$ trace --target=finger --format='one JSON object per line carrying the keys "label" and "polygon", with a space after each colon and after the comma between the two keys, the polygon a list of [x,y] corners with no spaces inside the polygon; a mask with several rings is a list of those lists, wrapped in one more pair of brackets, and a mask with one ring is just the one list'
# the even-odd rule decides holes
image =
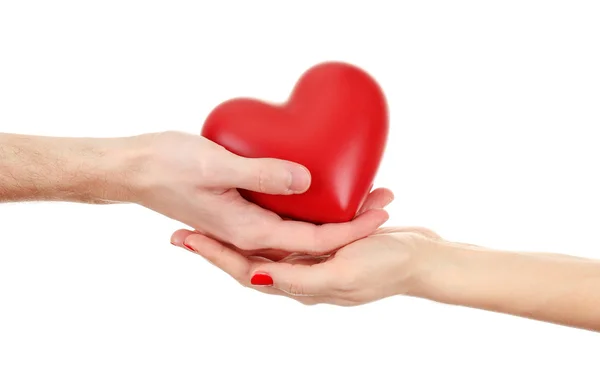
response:
{"label": "finger", "polygon": [[186,237],[183,243],[188,248],[197,253],[244,285],[248,282],[247,277],[253,263],[240,254],[228,248],[219,242],[203,235],[198,233],[192,233]]}
{"label": "finger", "polygon": [[189,230],[185,229],[181,229],[176,231],[172,234],[170,242],[174,245],[180,247],[185,247],[184,244],[185,239],[190,235],[195,233],[196,232]]}
{"label": "finger", "polygon": [[374,209],[382,209],[391,203],[394,199],[394,195],[392,191],[386,188],[379,188],[369,193],[369,194],[357,214],[357,216],[369,210]]}
{"label": "finger", "polygon": [[268,263],[264,264],[260,264],[254,268],[250,282],[254,287],[269,286],[279,290],[291,296],[323,296],[328,292],[333,280],[333,275],[329,270],[327,264],[303,265],[284,263]]}
{"label": "finger", "polygon": [[[264,267],[268,267],[275,264],[288,265],[291,267],[290,271],[294,271],[293,265],[278,263],[265,262],[260,258],[255,259],[255,264],[236,252],[217,241],[198,233],[187,230],[178,230],[173,235],[178,240],[173,243],[180,243],[186,246],[205,258],[214,265],[219,268],[242,284],[247,285],[252,281],[252,275],[248,274],[254,265],[259,265]],[[285,278],[283,276],[285,271],[275,267],[272,270],[268,268],[278,279],[278,284],[270,286],[257,285],[253,285],[255,289],[266,294],[285,296],[296,300],[306,305],[311,305],[325,302],[325,300],[319,297],[310,298],[308,294],[303,298],[297,298],[303,296],[304,285],[298,284],[292,286],[290,279],[299,279],[302,277],[291,275]],[[316,276],[312,277],[312,282],[308,282],[307,289],[318,289],[319,276],[325,273],[320,273]],[[180,238],[185,235],[188,235],[183,239]],[[325,287],[322,283],[320,286]]]}
{"label": "finger", "polygon": [[[186,234],[188,236],[180,242],[205,258],[214,265],[219,268],[242,284],[247,285],[252,281],[253,274],[249,274],[254,266],[261,266],[273,273],[267,273],[268,277],[276,276],[279,284],[273,285],[253,285],[253,288],[266,294],[284,296],[298,301],[306,305],[312,305],[326,302],[326,300],[318,296],[309,294],[309,290],[316,290],[326,287],[325,272],[320,273],[317,269],[313,269],[312,280],[306,284],[292,283],[292,279],[302,279],[301,275],[294,272],[298,269],[289,264],[268,262],[260,258],[251,257],[247,259],[238,253],[226,247],[221,243],[196,232],[185,230],[178,230],[173,234],[178,238]],[[285,270],[277,267],[270,268],[276,264],[281,265],[288,265],[292,274],[284,278]],[[254,259],[254,265],[249,259]],[[301,262],[294,261],[295,265]],[[314,263],[319,262],[315,259]],[[296,265],[300,267],[305,265]]]}
{"label": "finger", "polygon": [[389,216],[385,210],[379,209],[375,209],[364,212],[349,222],[318,225],[305,222],[276,220],[263,226],[269,232],[263,232],[257,243],[262,244],[262,248],[272,248],[318,255],[328,253],[345,245],[369,235],[388,220]]}
{"label": "finger", "polygon": [[[228,248],[233,250],[246,257],[259,257],[267,259],[271,261],[280,261],[291,255],[291,252],[283,251],[284,250],[265,248],[267,249],[248,250],[244,250],[213,237],[209,235],[204,235],[218,241]],[[170,240],[171,244],[182,248],[189,249],[184,243],[185,239],[190,235],[200,233],[197,231],[193,231],[185,229],[180,229],[173,233]]]}
{"label": "finger", "polygon": [[239,188],[261,193],[285,195],[303,193],[309,188],[311,180],[311,175],[307,168],[294,162],[277,159],[267,158],[246,158],[231,153],[227,153],[218,164],[219,171],[211,181],[217,186],[231,188]]}

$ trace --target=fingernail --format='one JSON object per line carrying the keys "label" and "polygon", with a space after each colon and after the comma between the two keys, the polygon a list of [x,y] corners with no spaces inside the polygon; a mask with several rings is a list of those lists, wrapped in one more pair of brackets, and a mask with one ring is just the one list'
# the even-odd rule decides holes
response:
{"label": "fingernail", "polygon": [[386,223],[389,219],[389,214],[386,213],[386,217],[380,221],[377,227],[379,227]]}
{"label": "fingernail", "polygon": [[273,280],[269,275],[261,273],[258,273],[253,275],[251,279],[251,283],[252,285],[263,286],[269,286],[273,285]]}
{"label": "fingernail", "polygon": [[394,197],[392,196],[388,198],[387,198],[385,202],[384,203],[383,207],[385,207],[389,205],[394,199]]}
{"label": "fingernail", "polygon": [[184,240],[183,245],[184,247],[190,251],[194,252],[194,251],[192,247],[185,243],[185,242]]}
{"label": "fingernail", "polygon": [[308,188],[311,180],[310,173],[307,168],[297,164],[292,164],[289,169],[290,177],[289,189],[295,193],[301,193],[305,192]]}

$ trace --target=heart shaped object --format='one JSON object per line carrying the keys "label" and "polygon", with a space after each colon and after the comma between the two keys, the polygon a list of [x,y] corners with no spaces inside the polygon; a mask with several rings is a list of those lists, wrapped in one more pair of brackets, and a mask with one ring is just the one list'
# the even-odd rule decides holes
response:
{"label": "heart shaped object", "polygon": [[325,62],[312,67],[302,75],[285,103],[270,103],[248,98],[237,98],[221,103],[207,117],[202,129],[202,135],[238,155],[251,158],[267,157],[288,160],[304,165],[311,173],[311,186],[305,193],[294,195],[274,195],[240,190],[241,195],[248,200],[283,217],[319,224],[343,222],[353,219],[371,189],[384,152],[388,134],[388,110],[384,94],[376,81],[363,70],[347,63],[337,62]]}

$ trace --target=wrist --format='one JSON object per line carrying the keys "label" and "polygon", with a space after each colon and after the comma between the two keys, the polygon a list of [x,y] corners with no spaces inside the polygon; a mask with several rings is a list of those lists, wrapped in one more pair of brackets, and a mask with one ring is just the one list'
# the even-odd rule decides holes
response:
{"label": "wrist", "polygon": [[[515,281],[515,275],[527,281],[528,277],[535,272],[531,263],[536,259],[535,255],[513,252],[495,250],[473,245],[440,240],[435,242],[437,248],[432,248],[423,269],[426,273],[421,275],[421,284],[416,292],[416,296],[442,303],[498,310],[506,303],[506,298],[510,298],[513,292],[519,288],[520,283]],[[525,275],[519,275],[519,269],[531,270]]]}
{"label": "wrist", "polygon": [[71,186],[70,191],[81,194],[87,197],[82,200],[86,202],[111,203],[136,202],[140,186],[144,179],[145,166],[149,160],[150,154],[142,136],[132,137],[82,139],[77,152],[74,164],[71,168],[79,179],[67,184]]}
{"label": "wrist", "polygon": [[444,303],[454,303],[458,301],[458,297],[468,289],[469,274],[473,272],[479,260],[487,256],[487,250],[482,247],[467,245],[441,240],[426,239],[423,246],[419,248],[416,254],[413,271],[413,281],[409,295]]}

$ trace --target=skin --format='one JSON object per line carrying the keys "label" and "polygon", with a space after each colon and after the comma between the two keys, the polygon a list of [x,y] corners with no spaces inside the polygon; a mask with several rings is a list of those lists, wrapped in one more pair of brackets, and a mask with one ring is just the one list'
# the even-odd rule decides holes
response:
{"label": "skin", "polygon": [[[502,251],[445,240],[431,230],[418,227],[380,228],[371,235],[325,255],[290,254],[279,260],[257,257],[218,242],[199,233],[181,229],[172,235],[172,243],[197,253],[244,285],[268,294],[286,296],[307,305],[324,303],[343,306],[356,306],[397,295],[408,295],[447,304],[463,306],[497,312],[594,331],[600,331],[600,261],[555,254]],[[250,280],[256,275],[272,278],[272,284],[254,286]],[[382,203],[373,203],[369,206],[380,207]]]}
{"label": "skin", "polygon": [[[304,192],[310,185],[310,175],[306,169],[291,162],[271,159],[248,159],[237,156],[202,137],[175,132],[167,132],[122,138],[58,138],[0,133],[0,202],[41,201],[65,201],[100,204],[135,203],[188,225],[192,230],[179,230],[173,234],[171,243],[196,252],[243,284],[269,294],[286,296],[306,304],[328,303],[345,306],[359,305],[396,295],[409,295],[445,303],[489,310],[591,330],[600,331],[600,262],[564,255],[502,251],[445,240],[433,232],[423,228],[378,228],[389,218],[384,208],[394,196],[388,189],[377,189],[371,193],[353,221],[341,224],[315,225],[287,220],[242,199],[236,188],[286,195]],[[257,286],[250,283],[257,274],[272,280],[271,284]]]}
{"label": "skin", "polygon": [[317,254],[332,250],[369,235],[389,218],[384,208],[375,208],[359,214],[350,222],[317,226],[309,223],[285,220],[273,213],[246,201],[238,193],[237,188],[271,194],[290,195],[305,192],[310,186],[310,174],[306,168],[292,162],[274,159],[249,159],[232,154],[224,148],[200,136],[171,131],[121,138],[64,138],[0,133],[0,202],[43,201],[64,201],[99,204],[134,203],[181,222],[199,232],[244,250],[274,249],[299,251],[309,254]]}

